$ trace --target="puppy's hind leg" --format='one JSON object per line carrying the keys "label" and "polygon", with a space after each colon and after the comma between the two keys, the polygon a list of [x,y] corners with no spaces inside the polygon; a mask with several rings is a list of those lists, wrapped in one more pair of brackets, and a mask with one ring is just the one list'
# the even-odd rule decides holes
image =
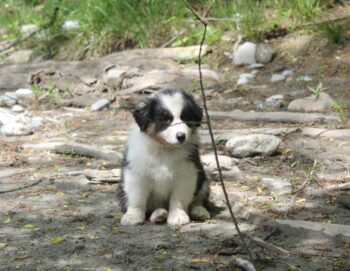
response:
{"label": "puppy's hind leg", "polygon": [[154,210],[151,215],[150,217],[150,221],[157,224],[163,223],[167,220],[168,212],[166,209],[162,208],[157,208],[159,209]]}
{"label": "puppy's hind leg", "polygon": [[204,206],[200,205],[195,205],[190,207],[190,215],[191,219],[197,221],[202,221],[200,222],[207,220],[211,218],[210,214],[206,208]]}

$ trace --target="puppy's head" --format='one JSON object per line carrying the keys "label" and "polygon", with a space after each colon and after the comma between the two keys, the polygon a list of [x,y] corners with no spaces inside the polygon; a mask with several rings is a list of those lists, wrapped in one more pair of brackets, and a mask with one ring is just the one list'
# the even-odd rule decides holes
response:
{"label": "puppy's head", "polygon": [[139,105],[137,109],[133,113],[136,122],[140,128],[141,131],[146,133],[161,144],[168,146],[181,146],[190,140],[193,133],[200,125],[202,120],[202,110],[194,100],[192,96],[181,90],[175,90],[171,89],[158,92]]}

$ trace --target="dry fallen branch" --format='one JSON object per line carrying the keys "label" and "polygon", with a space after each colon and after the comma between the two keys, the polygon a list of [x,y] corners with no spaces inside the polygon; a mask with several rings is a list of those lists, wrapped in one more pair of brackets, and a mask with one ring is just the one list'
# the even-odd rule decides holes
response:
{"label": "dry fallen branch", "polygon": [[229,112],[213,111],[209,111],[210,117],[215,120],[219,120],[230,119],[240,121],[254,121],[273,122],[296,123],[312,123],[317,122],[321,123],[330,122],[336,122],[340,123],[341,122],[339,118],[335,116],[328,116],[323,114],[311,113],[282,112],[246,112],[239,110]]}
{"label": "dry fallen branch", "polygon": [[317,160],[314,160],[314,163],[306,179],[301,186],[297,189],[293,191],[292,190],[292,194],[296,194],[302,191],[306,186],[309,182],[314,181],[320,186],[322,187],[322,185],[321,185],[317,182],[316,177],[314,173],[314,171],[317,165]]}
{"label": "dry fallen branch", "polygon": [[91,145],[71,141],[69,142],[53,142],[37,144],[27,144],[23,145],[24,148],[28,148],[40,150],[44,150],[51,151],[56,153],[73,155],[75,154],[83,156],[96,158],[106,160],[111,162],[116,165],[120,165],[122,158],[120,153],[111,150],[103,149],[103,148]]}
{"label": "dry fallen branch", "polygon": [[251,241],[264,248],[268,250],[278,254],[289,255],[290,253],[290,252],[280,247],[273,244],[267,242],[260,238],[252,236],[248,234],[245,235],[251,240]]}

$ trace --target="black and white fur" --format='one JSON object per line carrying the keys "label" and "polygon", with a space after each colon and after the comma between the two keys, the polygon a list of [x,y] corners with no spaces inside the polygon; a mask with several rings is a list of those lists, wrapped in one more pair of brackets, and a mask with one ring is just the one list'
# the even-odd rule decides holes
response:
{"label": "black and white fur", "polygon": [[189,212],[192,219],[199,220],[209,219],[210,215],[204,206],[207,201],[209,193],[209,184],[201,164],[198,150],[199,140],[196,129],[200,126],[202,119],[202,109],[197,105],[192,96],[181,90],[170,89],[157,92],[138,107],[133,113],[136,124],[127,142],[122,169],[122,180],[120,188],[120,197],[122,208],[125,213],[121,220],[121,224],[130,225],[141,224],[145,221],[146,215],[150,215],[150,222],[160,223],[167,221],[168,224],[176,226],[190,223]]}

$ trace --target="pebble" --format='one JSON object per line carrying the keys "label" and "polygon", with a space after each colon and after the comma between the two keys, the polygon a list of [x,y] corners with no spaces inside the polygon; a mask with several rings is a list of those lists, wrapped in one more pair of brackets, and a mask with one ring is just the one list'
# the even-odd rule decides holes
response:
{"label": "pebble", "polygon": [[34,94],[32,90],[30,89],[22,88],[15,90],[15,93],[14,93],[17,98],[30,98],[34,96]]}
{"label": "pebble", "polygon": [[273,109],[278,109],[282,107],[283,105],[283,101],[281,100],[271,100],[269,101],[264,101],[258,104],[258,109],[262,110]]}
{"label": "pebble", "polygon": [[292,70],[287,69],[283,70],[284,71],[278,73],[274,73],[271,78],[271,82],[273,83],[286,80],[287,78],[292,76],[295,73]]}
{"label": "pebble", "polygon": [[66,20],[68,21],[64,21],[62,26],[62,30],[65,31],[70,31],[75,30],[80,28],[80,22],[75,20]]}
{"label": "pebble", "polygon": [[14,112],[19,113],[24,112],[24,108],[22,106],[18,105],[14,105],[11,110]]}
{"label": "pebble", "polygon": [[287,78],[282,74],[273,74],[271,78],[271,82],[273,83],[281,81],[283,81]]}
{"label": "pebble", "polygon": [[253,73],[242,73],[239,78],[237,82],[237,85],[244,85],[250,83],[251,81],[255,76],[256,75],[252,72]]}
{"label": "pebble", "polygon": [[291,184],[287,180],[279,178],[264,177],[263,179],[262,177],[261,183],[272,192],[278,193],[279,194],[284,193],[291,192]]}
{"label": "pebble", "polygon": [[260,43],[262,44],[258,44],[256,50],[256,61],[259,63],[267,64],[267,63],[271,62],[276,53],[276,52],[272,46],[268,44],[264,43]]}
{"label": "pebble", "polygon": [[[209,154],[205,154],[207,155],[201,155],[201,161],[206,171],[212,172],[217,170],[216,160],[215,159],[215,155]],[[235,160],[228,156],[224,155],[218,155],[218,159],[219,161],[220,167],[223,171],[225,169],[227,170],[232,169],[232,166],[235,165]]]}
{"label": "pebble", "polygon": [[1,126],[0,131],[0,133],[6,136],[20,136],[32,134],[32,129],[23,123],[19,122],[9,122],[11,123],[7,123]]}
{"label": "pebble", "polygon": [[43,118],[38,116],[31,118],[30,125],[33,128],[37,128],[42,126],[44,122]]}
{"label": "pebble", "polygon": [[274,95],[269,97],[265,99],[266,102],[277,101],[282,101],[284,100],[284,96],[280,94],[276,94],[278,95]]}
{"label": "pebble", "polygon": [[323,92],[318,96],[320,97],[316,97],[316,95],[313,95],[303,98],[296,99],[291,102],[288,106],[288,110],[291,111],[313,112],[326,112],[326,111],[331,109],[333,103],[333,99],[331,98],[329,94]]}
{"label": "pebble", "polygon": [[255,64],[256,62],[256,52],[257,46],[255,43],[249,42],[245,42],[237,48],[236,52],[234,52],[234,64],[239,65],[248,65]]}
{"label": "pebble", "polygon": [[105,99],[101,99],[97,101],[93,104],[92,104],[90,109],[92,110],[90,111],[98,111],[103,109],[109,106],[110,105],[110,101],[108,99],[104,98]]}
{"label": "pebble", "polygon": [[0,106],[12,107],[13,106],[18,102],[16,97],[15,96],[8,93],[4,93],[6,94],[0,96]]}
{"label": "pebble", "polygon": [[225,149],[227,153],[231,156],[240,158],[245,157],[257,155],[270,155],[274,153],[280,145],[281,141],[278,137],[272,135],[260,134],[249,134],[251,135],[237,136],[232,138],[226,142]]}
{"label": "pebble", "polygon": [[309,82],[313,80],[311,77],[307,76],[299,76],[297,79],[297,81],[302,81]]}

